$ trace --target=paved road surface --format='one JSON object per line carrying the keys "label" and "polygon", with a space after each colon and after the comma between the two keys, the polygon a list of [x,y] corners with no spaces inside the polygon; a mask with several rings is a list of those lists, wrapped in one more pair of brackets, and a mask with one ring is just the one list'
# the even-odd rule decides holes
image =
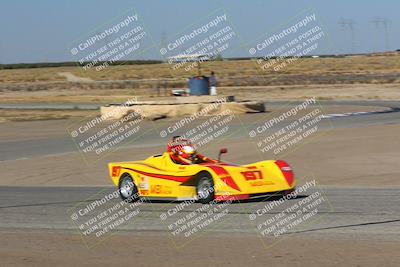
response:
{"label": "paved road surface", "polygon": [[[4,161],[49,155],[59,153],[72,152],[76,152],[77,148],[72,139],[64,129],[72,124],[78,127],[83,123],[67,121],[63,123],[63,134],[54,136],[31,138],[27,138],[20,140],[0,140],[0,161]],[[392,124],[400,124],[400,112],[395,110],[391,112],[365,115],[323,119],[319,126],[320,131],[332,129],[332,127],[336,129],[355,127],[363,127],[375,125]],[[174,120],[162,120],[155,123],[147,121],[141,123],[141,127],[148,133],[140,139],[140,142],[133,142],[128,146],[124,146],[124,148],[164,146],[166,142],[165,139],[160,138],[160,131],[174,123]],[[240,120],[234,120],[229,127],[230,132],[235,133],[229,137],[235,139],[249,138],[248,131],[252,128],[254,121],[264,121],[271,115],[267,114],[261,114],[245,115],[239,116]],[[321,103],[325,106],[357,105],[364,106],[378,106],[395,108],[400,108],[400,102],[392,101],[342,101],[340,102],[326,101]],[[29,132],[31,127],[38,127],[33,124],[43,122],[27,122],[26,127],[19,130]],[[282,107],[283,102],[276,102],[272,103],[265,103],[269,106],[276,108]],[[2,131],[2,127],[11,127],[6,124],[0,124],[0,131]],[[290,119],[285,121],[283,125],[291,123]],[[59,122],[53,122],[58,125],[52,126],[59,128]],[[182,132],[187,129],[183,127]],[[276,129],[272,126],[271,130]],[[297,104],[293,102],[292,106]],[[200,123],[196,121],[196,125]],[[23,122],[18,125],[23,125]]]}
{"label": "paved road surface", "polygon": [[[218,232],[259,233],[257,226],[268,218],[272,218],[284,210],[301,200],[318,192],[325,198],[325,203],[318,205],[318,213],[309,220],[288,232],[303,236],[328,236],[333,235],[337,238],[367,239],[400,240],[400,188],[359,188],[317,187],[293,200],[289,200],[283,205],[277,207],[263,215],[257,216],[256,220],[252,221],[249,216],[255,214],[267,205],[271,204],[273,200],[226,204],[230,212],[220,222],[213,224],[209,230]],[[0,228],[39,229],[51,229],[58,230],[77,229],[70,217],[71,214],[93,202],[102,198],[113,192],[113,188],[109,187],[0,187]],[[140,213],[124,225],[123,230],[134,231],[168,231],[168,225],[175,222],[178,218],[185,216],[195,210],[200,214],[206,213],[208,210],[197,210],[205,205],[196,203],[188,206],[177,214],[172,215],[163,222],[160,218],[161,214],[174,211],[182,202],[154,202],[140,203]],[[107,203],[113,206],[120,202],[119,198],[114,198]],[[99,206],[94,214],[99,214],[109,206]]]}

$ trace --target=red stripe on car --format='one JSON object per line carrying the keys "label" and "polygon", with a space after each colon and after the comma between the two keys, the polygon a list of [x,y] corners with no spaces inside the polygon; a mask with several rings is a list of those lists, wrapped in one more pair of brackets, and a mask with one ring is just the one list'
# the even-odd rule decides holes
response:
{"label": "red stripe on car", "polygon": [[234,181],[227,170],[224,168],[220,166],[212,165],[204,165],[206,166],[213,170],[220,178],[225,184],[234,189],[238,191],[242,191],[240,189]]}
{"label": "red stripe on car", "polygon": [[129,168],[124,168],[146,176],[162,179],[174,181],[182,183],[187,181],[188,180],[194,176],[177,176],[171,175],[157,174],[145,172]]}

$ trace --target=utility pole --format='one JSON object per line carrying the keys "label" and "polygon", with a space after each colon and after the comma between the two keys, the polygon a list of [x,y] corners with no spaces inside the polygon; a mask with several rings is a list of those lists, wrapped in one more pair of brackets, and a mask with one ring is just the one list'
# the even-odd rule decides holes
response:
{"label": "utility pole", "polygon": [[390,50],[389,39],[389,32],[388,28],[389,28],[391,22],[389,19],[380,17],[374,17],[374,20],[373,18],[372,23],[374,23],[377,32],[378,32],[381,24],[383,27],[384,32],[385,50],[388,51]]}
{"label": "utility pole", "polygon": [[[160,48],[167,48],[168,43],[167,42],[167,33],[164,31],[162,31],[161,35],[160,44]],[[163,61],[166,61],[166,57],[168,54],[166,55],[161,55],[161,59],[163,59]]]}
{"label": "utility pole", "polygon": [[375,35],[376,35],[374,39],[375,39],[374,41],[375,45],[375,49],[374,53],[375,52],[379,51],[379,31],[380,17],[373,17],[375,18],[371,21],[375,26]]}
{"label": "utility pole", "polygon": [[390,48],[389,47],[389,38],[388,27],[391,22],[389,19],[384,18],[383,17],[382,22],[384,28],[385,38],[385,47],[388,52]]}
{"label": "utility pole", "polygon": [[347,28],[350,32],[351,40],[351,53],[355,53],[355,37],[354,26],[356,23],[353,19],[349,19],[341,18],[339,22],[339,25],[341,25],[342,30],[346,30]]}

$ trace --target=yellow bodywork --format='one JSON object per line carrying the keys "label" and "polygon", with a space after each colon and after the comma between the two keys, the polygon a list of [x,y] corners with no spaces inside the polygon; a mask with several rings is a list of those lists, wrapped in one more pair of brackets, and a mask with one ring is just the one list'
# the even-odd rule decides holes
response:
{"label": "yellow bodywork", "polygon": [[293,189],[295,185],[294,179],[288,181],[283,173],[274,160],[263,161],[241,166],[224,163],[209,163],[186,165],[180,165],[175,163],[171,160],[170,155],[166,152],[165,154],[152,156],[143,161],[125,162],[109,163],[109,170],[112,181],[117,186],[122,175],[129,174],[132,178],[139,191],[139,196],[154,198],[171,198],[180,200],[196,198],[196,178],[200,173],[205,172],[210,174],[214,182],[215,196],[237,196],[241,199],[257,194],[279,192]]}

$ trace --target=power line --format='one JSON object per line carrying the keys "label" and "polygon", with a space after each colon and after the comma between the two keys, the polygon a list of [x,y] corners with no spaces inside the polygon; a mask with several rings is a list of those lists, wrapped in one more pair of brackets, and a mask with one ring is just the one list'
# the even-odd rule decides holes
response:
{"label": "power line", "polygon": [[380,17],[376,16],[371,22],[374,24],[377,31],[377,32],[379,31],[381,27],[380,27],[382,24],[384,32],[385,50],[390,50],[389,39],[389,27],[391,23],[391,20],[387,19],[388,18]]}
{"label": "power line", "polygon": [[355,51],[355,32],[354,25],[357,24],[353,19],[351,19],[341,18],[339,21],[339,25],[341,25],[342,30],[346,30],[348,29],[350,33],[351,37],[351,52],[354,53]]}

